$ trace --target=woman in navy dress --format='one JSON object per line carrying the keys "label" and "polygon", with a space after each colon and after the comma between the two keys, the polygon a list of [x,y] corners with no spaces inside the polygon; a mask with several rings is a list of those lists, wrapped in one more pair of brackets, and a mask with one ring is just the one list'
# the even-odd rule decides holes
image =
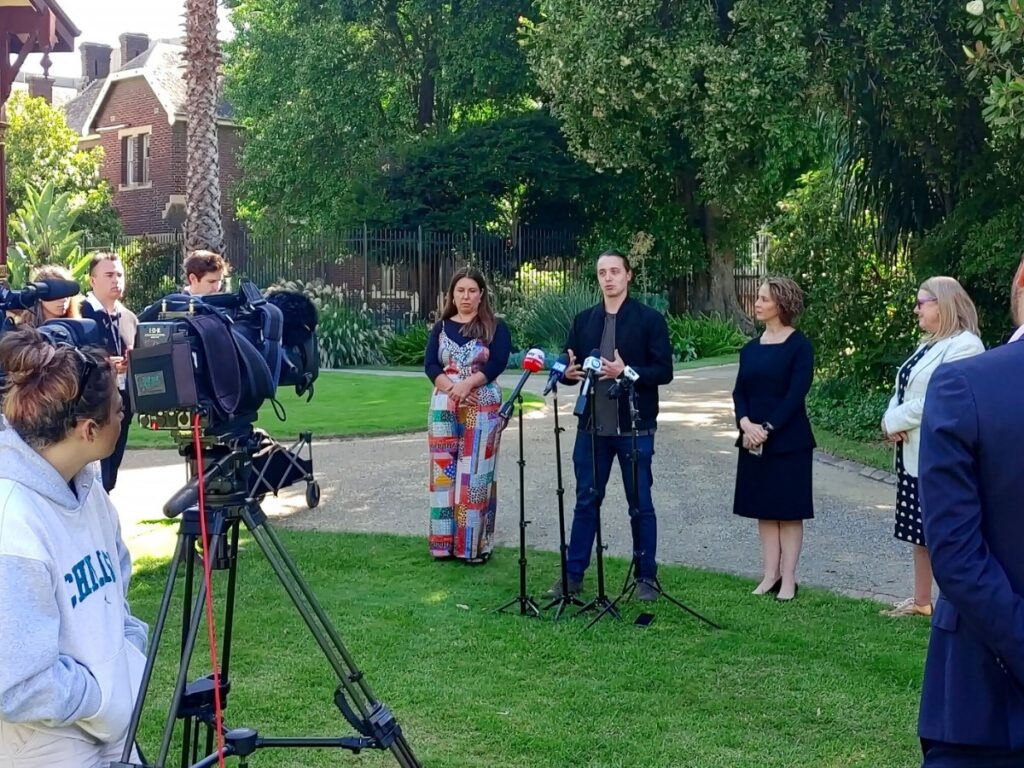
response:
{"label": "woman in navy dress", "polygon": [[815,442],[804,403],[812,381],[814,364],[812,344],[792,323],[803,310],[803,292],[793,280],[773,277],[761,284],[755,306],[755,318],[765,326],[764,332],[741,349],[739,369],[733,395],[737,425],[740,429],[738,462],[734,500],[734,514],[758,520],[764,575],[753,594],[775,593],[778,600],[791,600],[797,592],[796,570],[803,541],[803,520],[813,518],[812,469]]}

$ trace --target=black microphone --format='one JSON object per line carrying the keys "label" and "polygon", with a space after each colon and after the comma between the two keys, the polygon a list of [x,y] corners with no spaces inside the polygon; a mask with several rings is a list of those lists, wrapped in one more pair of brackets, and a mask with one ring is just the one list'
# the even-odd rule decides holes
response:
{"label": "black microphone", "polygon": [[30,283],[20,290],[0,290],[0,309],[24,310],[32,308],[39,301],[45,301],[68,298],[80,294],[80,288],[76,281],[53,278],[49,278],[36,282]]}
{"label": "black microphone", "polygon": [[542,393],[545,397],[554,389],[557,383],[568,367],[569,358],[567,353],[563,353],[552,365],[548,380],[545,388]]}
{"label": "black microphone", "polygon": [[616,379],[608,392],[608,399],[616,399],[624,392],[628,392],[640,377],[636,371],[627,365],[618,379]]}
{"label": "black microphone", "polygon": [[581,368],[586,374],[581,390],[574,407],[574,415],[579,416],[585,415],[587,398],[590,393],[590,389],[594,378],[601,368],[601,362],[600,349],[594,348],[591,353],[583,362]]}
{"label": "black microphone", "polygon": [[523,361],[523,367],[524,371],[508,399],[501,407],[498,414],[501,419],[506,422],[510,419],[514,406],[515,400],[519,395],[526,381],[532,373],[543,370],[544,362],[544,354],[542,350],[535,348],[528,350]]}

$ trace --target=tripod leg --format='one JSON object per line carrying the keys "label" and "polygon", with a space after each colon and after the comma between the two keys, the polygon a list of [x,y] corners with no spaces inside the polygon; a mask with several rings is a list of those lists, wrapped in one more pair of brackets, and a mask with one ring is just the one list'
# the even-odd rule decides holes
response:
{"label": "tripod leg", "polygon": [[665,591],[661,585],[660,581],[656,579],[654,585],[657,592],[664,598],[689,614],[701,621],[716,629],[722,629],[721,626],[689,607]]}
{"label": "tripod leg", "polygon": [[242,519],[263,553],[336,674],[350,702],[358,708],[358,717],[335,699],[343,713],[355,729],[367,736],[372,735],[383,748],[388,748],[402,768],[421,768],[405,739],[400,727],[386,707],[377,699],[313,592],[302,578],[294,561],[284,548],[275,530],[269,525],[263,512],[256,506],[245,505],[241,510]]}
{"label": "tripod leg", "polygon": [[168,573],[163,594],[154,627],[153,635],[148,651],[136,703],[133,709],[120,762],[127,764],[131,758],[132,746],[136,740],[139,724],[151,681],[153,669],[169,611],[181,558],[186,548],[187,541],[183,535],[179,535]]}

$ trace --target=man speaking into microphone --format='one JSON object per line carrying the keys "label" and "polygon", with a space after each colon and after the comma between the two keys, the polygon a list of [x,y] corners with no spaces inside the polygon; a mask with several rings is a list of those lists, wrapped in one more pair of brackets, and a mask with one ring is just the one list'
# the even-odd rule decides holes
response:
{"label": "man speaking into microphone", "polygon": [[[576,501],[567,558],[568,589],[571,594],[579,594],[595,541],[597,519],[614,460],[618,459],[629,505],[634,553],[637,559],[637,599],[654,602],[659,594],[655,588],[657,528],[652,495],[652,463],[658,406],[658,387],[673,380],[672,353],[667,324],[662,314],[627,295],[632,273],[627,257],[618,251],[606,251],[597,259],[597,276],[603,297],[602,302],[576,315],[565,346],[569,361],[563,378],[568,384],[587,379],[579,397],[594,398],[593,406],[588,402],[577,407],[578,430],[573,452],[576,487]],[[629,366],[638,414],[637,431],[637,488],[633,490],[632,445],[632,424],[627,387],[617,386],[620,396],[612,398],[608,393]],[[562,597],[562,580],[558,578],[547,597]],[[600,358],[580,361],[579,355],[597,349]],[[588,378],[587,367],[597,368]]]}

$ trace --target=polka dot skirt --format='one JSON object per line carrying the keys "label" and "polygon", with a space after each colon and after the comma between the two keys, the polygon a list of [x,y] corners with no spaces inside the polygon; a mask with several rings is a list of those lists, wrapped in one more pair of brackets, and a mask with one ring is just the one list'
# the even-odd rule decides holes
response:
{"label": "polka dot skirt", "polygon": [[[897,488],[896,500],[894,536],[898,539],[919,545],[925,546],[923,524],[918,494],[918,479],[906,472],[903,460],[903,443],[898,443],[896,451]],[[914,366],[926,353],[928,347],[922,347],[917,353],[905,362],[899,371],[897,393],[898,402],[902,404],[911,372]]]}

